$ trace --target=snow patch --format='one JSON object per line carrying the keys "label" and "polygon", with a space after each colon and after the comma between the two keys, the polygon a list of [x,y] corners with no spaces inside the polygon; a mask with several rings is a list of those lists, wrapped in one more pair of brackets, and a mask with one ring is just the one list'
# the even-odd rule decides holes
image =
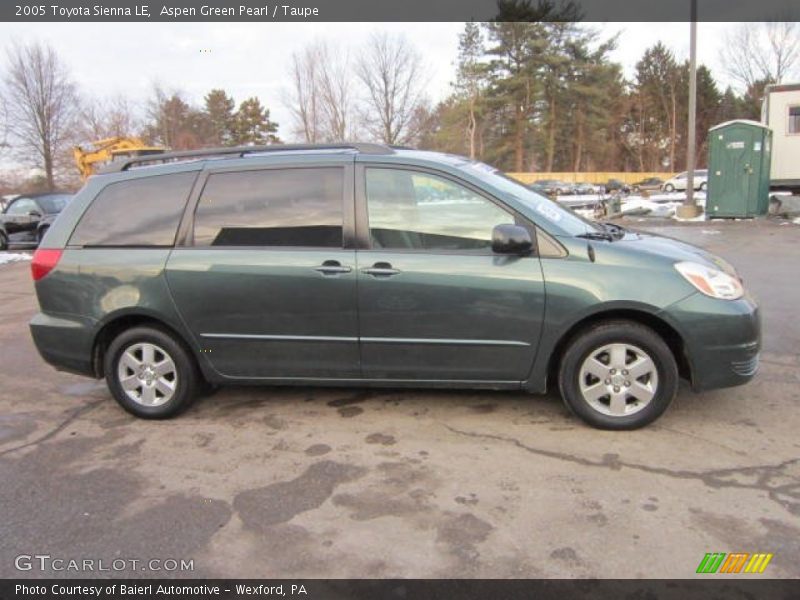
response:
{"label": "snow patch", "polygon": [[658,202],[640,197],[630,197],[623,200],[621,204],[621,211],[623,215],[662,217],[673,217],[677,208],[682,203],[678,202]]}
{"label": "snow patch", "polygon": [[27,261],[31,260],[31,255],[27,254],[19,253],[0,253],[0,265],[15,262],[23,261]]}

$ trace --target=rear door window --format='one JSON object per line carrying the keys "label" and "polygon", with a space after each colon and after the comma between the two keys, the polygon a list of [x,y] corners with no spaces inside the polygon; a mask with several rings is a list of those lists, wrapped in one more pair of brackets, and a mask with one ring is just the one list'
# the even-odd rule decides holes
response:
{"label": "rear door window", "polygon": [[343,200],[344,180],[343,169],[339,167],[251,170],[247,171],[215,173],[209,176],[198,203],[194,223],[194,245],[199,246],[315,247],[341,248],[343,244]]}
{"label": "rear door window", "polygon": [[85,213],[71,237],[69,244],[83,246],[174,246],[176,232],[197,172],[189,172],[145,177],[111,184],[102,189]]}

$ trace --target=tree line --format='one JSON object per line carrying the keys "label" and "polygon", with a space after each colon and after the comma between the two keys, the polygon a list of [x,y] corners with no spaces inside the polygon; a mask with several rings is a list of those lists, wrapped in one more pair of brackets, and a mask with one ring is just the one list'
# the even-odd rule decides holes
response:
{"label": "tree line", "polygon": [[[459,38],[459,52],[452,94],[432,109],[429,128],[418,141],[420,146],[463,154],[498,165],[507,171],[677,171],[685,169],[688,110],[689,61],[678,61],[673,51],[659,41],[644,51],[631,78],[624,78],[621,65],[609,59],[618,41],[616,37],[602,39],[594,29],[569,21],[534,23],[467,23]],[[783,80],[797,64],[800,43],[795,23],[746,24],[732,30],[724,42],[721,60],[730,78],[739,84],[741,91],[719,88],[706,65],[697,68],[697,166],[704,166],[707,156],[707,131],[713,124],[738,118],[759,120],[765,85]]]}
{"label": "tree line", "polygon": [[[337,142],[357,139],[457,153],[497,165],[506,171],[680,171],[685,164],[689,66],[661,41],[646,49],[628,78],[612,56],[619,40],[575,20],[576,15],[564,15],[560,21],[466,23],[457,40],[458,55],[448,96],[433,103],[426,92],[431,76],[419,51],[403,36],[377,32],[351,53],[344,46],[320,40],[308,42],[289,58],[281,99],[292,121],[281,130],[288,140],[309,143]],[[206,147],[282,143],[269,108],[255,95],[237,101],[222,88],[210,88],[200,102],[191,102],[183,91],[154,84],[147,100],[139,105],[124,96],[86,99],[54,49],[43,43],[11,46],[2,78],[2,143],[6,154],[45,173],[41,186],[51,189],[75,177],[70,146],[108,137],[140,136],[146,143],[178,150]],[[736,118],[758,119],[765,86],[789,78],[796,70],[800,48],[796,23],[744,24],[729,30],[719,60],[736,87],[720,90],[709,68],[700,64],[697,73],[698,166],[703,166],[707,152],[706,130],[716,123]]]}

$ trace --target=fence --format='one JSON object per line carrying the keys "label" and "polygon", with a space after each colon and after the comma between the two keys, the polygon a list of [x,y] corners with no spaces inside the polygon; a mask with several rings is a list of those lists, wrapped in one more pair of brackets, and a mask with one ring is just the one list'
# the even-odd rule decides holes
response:
{"label": "fence", "polygon": [[526,184],[545,179],[558,180],[572,183],[583,182],[595,184],[601,184],[606,182],[610,179],[618,179],[627,184],[632,184],[651,177],[657,177],[665,181],[674,176],[674,173],[652,172],[533,172],[513,173],[506,173],[512,177]]}

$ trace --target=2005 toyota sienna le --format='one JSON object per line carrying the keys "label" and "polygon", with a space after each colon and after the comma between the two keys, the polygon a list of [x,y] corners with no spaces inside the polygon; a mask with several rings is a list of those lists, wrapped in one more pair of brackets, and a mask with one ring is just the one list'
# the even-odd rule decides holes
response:
{"label": "2005 toyota sienna le", "polygon": [[121,407],[140,417],[161,418],[178,414],[205,387],[231,383],[508,389],[542,393],[556,384],[567,406],[587,423],[606,429],[632,429],[659,417],[674,397],[681,376],[697,391],[746,383],[757,371],[760,336],[758,310],[729,263],[698,248],[671,239],[629,231],[617,225],[588,222],[488,166],[456,156],[369,144],[345,144],[326,146],[269,146],[165,154],[116,162],[89,181],[52,226],[31,264],[41,311],[29,324],[38,350],[56,368],[105,379]]}

